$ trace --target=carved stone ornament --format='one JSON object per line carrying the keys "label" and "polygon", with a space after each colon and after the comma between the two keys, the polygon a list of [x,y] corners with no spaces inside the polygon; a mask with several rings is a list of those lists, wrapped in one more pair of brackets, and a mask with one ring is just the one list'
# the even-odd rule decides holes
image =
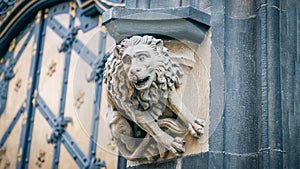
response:
{"label": "carved stone ornament", "polygon": [[109,123],[112,134],[122,155],[129,160],[134,161],[152,161],[169,157],[180,156],[185,152],[185,138],[189,133],[197,140],[204,132],[205,120],[196,118],[192,112],[185,106],[181,98],[177,92],[181,85],[181,79],[183,75],[182,69],[178,63],[172,60],[167,50],[163,45],[163,41],[150,36],[134,36],[128,39],[124,39],[120,44],[116,46],[113,54],[108,58],[105,69],[104,76],[104,81],[107,85],[109,106],[108,117]]}

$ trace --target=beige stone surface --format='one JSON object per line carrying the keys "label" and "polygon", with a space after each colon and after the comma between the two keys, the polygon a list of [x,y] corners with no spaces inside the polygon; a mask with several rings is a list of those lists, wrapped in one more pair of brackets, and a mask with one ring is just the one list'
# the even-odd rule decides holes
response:
{"label": "beige stone surface", "polygon": [[[183,156],[208,151],[209,123],[209,109],[210,75],[210,48],[211,40],[210,33],[208,33],[204,41],[200,45],[184,42],[175,41],[175,40],[164,41],[165,45],[169,50],[170,55],[172,59],[180,64],[184,72],[183,83],[177,90],[180,98],[186,106],[188,110],[190,110],[194,116],[200,119],[204,119],[206,121],[206,125],[204,129],[204,134],[198,139],[189,134],[186,137],[186,148]],[[118,112],[119,108],[125,106],[125,112],[139,113],[139,110],[132,110],[123,104],[119,104],[125,99],[121,95],[119,100],[115,98],[116,94],[111,91],[115,90],[110,89],[110,94],[114,97],[110,98],[116,107]],[[146,48],[137,45],[136,50],[133,46],[131,50],[121,50],[121,58],[123,57],[122,52],[126,53],[127,55],[131,56],[129,52],[141,50],[147,51]],[[153,125],[150,124],[145,126],[141,124],[144,128],[146,132],[151,131],[150,134],[155,137],[156,137],[155,131]],[[128,77],[126,77],[125,73],[123,78],[119,74],[119,79],[128,78],[129,77],[131,72],[127,72],[126,63],[128,62],[123,60],[124,64],[124,69],[126,73],[128,73]],[[170,108],[177,111],[176,105],[181,105],[177,98],[174,105],[175,109],[172,106],[168,105]],[[129,162],[129,165],[137,165],[148,161],[136,161],[134,162]],[[108,86],[114,87],[119,85],[117,81],[109,82]],[[188,114],[178,115],[185,122],[184,118],[191,119]],[[184,107],[179,106],[179,111],[187,112]],[[131,120],[137,120],[140,116],[136,114]],[[132,57],[132,61],[129,62],[130,65],[136,63]],[[127,89],[128,95],[131,95],[130,89]],[[121,93],[126,95],[126,91],[124,92],[121,88]],[[125,114],[130,117],[135,115]],[[153,128],[153,130],[148,130],[148,127]],[[174,100],[173,96],[171,96],[170,100]],[[149,120],[150,117],[143,117]],[[143,66],[139,68],[143,71]],[[144,116],[148,113],[145,112],[143,116]],[[139,145],[135,148],[139,149]],[[168,156],[168,158],[172,158],[172,156]],[[128,69],[132,71],[131,67]],[[116,126],[121,125],[117,123]],[[123,142],[127,145],[129,143]],[[149,50],[150,54],[151,50]]]}

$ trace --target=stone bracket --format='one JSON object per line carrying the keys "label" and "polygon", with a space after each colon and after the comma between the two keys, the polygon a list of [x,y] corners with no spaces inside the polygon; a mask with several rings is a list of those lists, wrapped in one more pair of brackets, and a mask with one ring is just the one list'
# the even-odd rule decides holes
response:
{"label": "stone bracket", "polygon": [[104,13],[103,14],[103,23],[106,27],[111,36],[118,42],[119,42],[123,39],[130,37],[134,35],[153,35],[158,38],[167,39],[172,39],[183,40],[198,43],[202,42],[210,26],[210,15],[195,8],[191,7],[180,7],[176,8],[152,9],[138,9],[116,8],[112,8]]}

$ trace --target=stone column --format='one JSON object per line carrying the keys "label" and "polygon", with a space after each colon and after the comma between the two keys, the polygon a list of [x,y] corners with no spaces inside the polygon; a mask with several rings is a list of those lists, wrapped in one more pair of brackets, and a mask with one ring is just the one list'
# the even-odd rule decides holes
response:
{"label": "stone column", "polygon": [[223,168],[257,168],[258,136],[258,114],[257,107],[258,103],[257,99],[256,52],[256,0],[234,0],[232,1],[225,1],[225,50],[224,59],[225,81],[225,99],[224,122],[224,164]]}

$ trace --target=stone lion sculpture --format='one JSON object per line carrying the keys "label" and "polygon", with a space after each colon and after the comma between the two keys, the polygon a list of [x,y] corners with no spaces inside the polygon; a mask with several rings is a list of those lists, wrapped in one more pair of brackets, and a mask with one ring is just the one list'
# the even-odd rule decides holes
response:
{"label": "stone lion sculpture", "polygon": [[107,87],[110,109],[108,116],[111,131],[114,138],[120,151],[124,157],[132,161],[145,159],[152,160],[159,158],[163,158],[170,152],[176,156],[180,156],[185,150],[185,142],[184,137],[189,133],[197,139],[204,133],[204,121],[195,117],[191,112],[183,103],[176,90],[180,87],[183,72],[179,64],[171,60],[168,51],[163,45],[163,41],[150,36],[134,36],[128,39],[124,39],[120,44],[116,46],[113,54],[109,57],[105,66],[104,81]]}

